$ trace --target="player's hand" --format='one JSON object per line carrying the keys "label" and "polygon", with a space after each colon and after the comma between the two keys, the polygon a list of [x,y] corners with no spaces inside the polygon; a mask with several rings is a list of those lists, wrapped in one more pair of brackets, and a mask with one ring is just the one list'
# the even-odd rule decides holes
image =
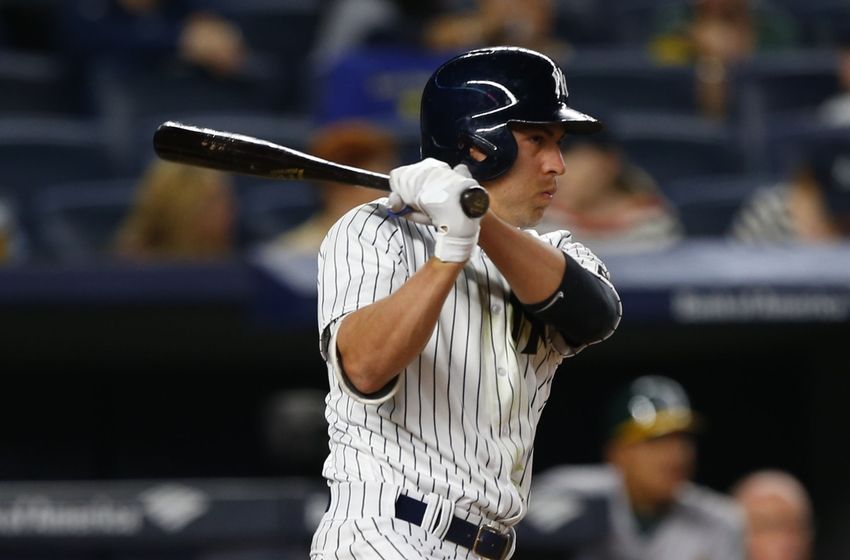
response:
{"label": "player's hand", "polygon": [[480,218],[470,218],[464,212],[460,203],[462,193],[470,188],[479,186],[469,173],[468,169],[462,164],[452,169],[445,163],[432,158],[428,158],[415,164],[396,168],[390,172],[390,185],[392,192],[389,201],[390,207],[397,212],[405,205],[413,208],[413,213],[408,215],[409,219],[434,225],[438,230],[435,256],[445,262],[464,262],[468,259],[477,243],[480,226]]}

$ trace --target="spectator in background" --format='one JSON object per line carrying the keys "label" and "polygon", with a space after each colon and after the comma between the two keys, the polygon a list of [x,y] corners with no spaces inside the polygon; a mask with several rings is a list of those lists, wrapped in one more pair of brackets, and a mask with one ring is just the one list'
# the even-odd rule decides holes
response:
{"label": "spectator in background", "polygon": [[405,46],[417,48],[423,44],[422,32],[426,22],[443,11],[446,0],[332,0],[326,9],[313,52],[314,62],[320,66],[332,62],[349,51],[358,47],[373,46]]}
{"label": "spectator in background", "polygon": [[424,36],[425,45],[433,50],[442,51],[459,51],[494,45],[508,45],[524,47],[546,54],[557,61],[564,60],[569,53],[569,45],[556,37],[554,27],[556,19],[554,0],[527,0],[523,2],[516,2],[512,0],[477,0],[472,11],[446,14],[435,18],[428,24]]}
{"label": "spectator in background", "polygon": [[87,58],[93,56],[108,56],[131,59],[135,62],[157,62],[175,59],[201,67],[216,75],[225,76],[237,73],[244,62],[246,47],[239,29],[233,24],[215,13],[212,3],[198,0],[80,0],[62,3],[65,13],[62,19],[67,40],[66,49]]}
{"label": "spectator in background", "polygon": [[790,177],[782,183],[760,189],[742,205],[731,226],[731,236],[737,240],[753,243],[836,243],[847,239],[850,234],[850,128],[841,128],[814,137],[806,141],[799,164],[793,168]]}
{"label": "spectator in background", "polygon": [[[311,140],[308,152],[317,157],[376,172],[387,172],[399,164],[399,156],[396,141],[391,134],[378,126],[362,120],[346,120],[329,124],[319,129]],[[303,253],[317,253],[320,245],[331,226],[344,214],[352,208],[384,196],[384,192],[373,189],[355,187],[345,184],[325,181],[316,183],[320,193],[320,210],[309,219],[295,228],[285,232],[273,241],[273,246]]]}
{"label": "spectator in background", "polygon": [[566,172],[558,181],[558,190],[538,229],[543,232],[559,229],[568,229],[577,241],[592,246],[599,252],[629,252],[655,249],[669,246],[682,239],[682,228],[674,211],[670,206],[651,177],[646,172],[630,163],[611,132],[606,130],[592,135],[570,137],[564,144],[563,152]]}
{"label": "spectator in background", "polygon": [[850,126],[850,28],[842,34],[838,46],[836,73],[841,91],[828,99],[819,107],[819,118],[825,125],[840,126]]}
{"label": "spectator in background", "polygon": [[529,501],[529,515],[520,528],[529,535],[522,542],[536,542],[546,549],[572,553],[575,560],[743,560],[743,516],[730,498],[689,482],[695,468],[696,456],[692,436],[698,424],[684,389],[674,380],[661,376],[642,376],[633,381],[611,401],[606,432],[606,465],[555,467],[536,476]]}
{"label": "spectator in background", "polygon": [[749,560],[811,560],[812,556],[813,530],[812,509],[808,493],[802,484],[789,473],[775,470],[756,471],[745,477],[734,486],[733,495],[745,512],[747,523],[746,541]]}
{"label": "spectator in background", "polygon": [[0,265],[20,260],[24,252],[24,239],[18,226],[12,206],[0,198]]}
{"label": "spectator in background", "polygon": [[752,0],[691,0],[683,3],[665,3],[657,12],[655,36],[650,46],[655,58],[664,63],[694,63],[697,70],[697,102],[702,112],[709,117],[722,119],[727,116],[730,96],[728,75],[730,67],[745,61],[760,51],[796,46],[799,32],[793,18],[766,0],[756,2]]}
{"label": "spectator in background", "polygon": [[232,254],[235,244],[235,205],[230,176],[213,170],[161,161],[154,161],[140,183],[135,205],[118,232],[115,242],[115,251],[118,256],[140,260],[174,259],[187,260],[225,258]]}

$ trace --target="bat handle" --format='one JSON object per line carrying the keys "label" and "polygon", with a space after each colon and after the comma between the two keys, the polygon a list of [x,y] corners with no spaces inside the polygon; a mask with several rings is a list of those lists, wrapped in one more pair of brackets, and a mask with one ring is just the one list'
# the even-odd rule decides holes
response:
{"label": "bat handle", "polygon": [[461,194],[460,201],[461,206],[465,214],[471,218],[478,218],[484,215],[487,211],[489,207],[489,195],[482,187],[478,186],[467,189]]}
{"label": "bat handle", "polygon": [[[490,206],[490,197],[484,189],[484,187],[471,187],[460,193],[460,206],[464,214],[471,218],[479,218],[485,214]],[[373,181],[367,186],[371,186],[388,190],[390,189],[389,177],[385,175],[381,175],[379,181]],[[402,216],[411,212],[413,210],[408,207],[406,211],[397,212],[396,216]]]}
{"label": "bat handle", "polygon": [[[483,216],[487,211],[489,207],[489,196],[485,189],[479,185],[475,187],[471,187],[462,192],[460,196],[460,204],[463,211],[469,218],[478,218]],[[369,174],[373,176],[361,177],[360,183],[364,185],[385,190],[390,190],[389,181],[389,176],[381,174]]]}

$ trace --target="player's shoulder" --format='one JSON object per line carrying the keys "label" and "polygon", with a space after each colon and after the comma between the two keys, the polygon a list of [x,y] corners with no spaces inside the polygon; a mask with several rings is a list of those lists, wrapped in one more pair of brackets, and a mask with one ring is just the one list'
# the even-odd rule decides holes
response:
{"label": "player's shoulder", "polygon": [[610,281],[610,274],[607,268],[601,259],[590,249],[582,243],[574,238],[571,232],[567,230],[556,230],[548,231],[542,234],[533,229],[527,229],[526,232],[533,236],[546,242],[562,251],[579,263],[582,267],[603,278]]}
{"label": "player's shoulder", "polygon": [[685,513],[698,519],[704,524],[714,525],[736,531],[742,526],[743,516],[739,506],[730,496],[700,485],[688,483],[679,496],[679,506]]}
{"label": "player's shoulder", "polygon": [[340,217],[331,227],[328,232],[327,238],[338,237],[342,235],[360,235],[366,232],[376,232],[380,230],[395,230],[398,226],[396,220],[391,217],[385,203],[387,198],[382,198],[353,207]]}
{"label": "player's shoulder", "polygon": [[373,201],[361,204],[353,207],[340,217],[335,224],[335,227],[341,225],[346,228],[352,223],[362,222],[364,220],[375,222],[383,221],[390,215],[386,204],[387,198],[380,198]]}
{"label": "player's shoulder", "polygon": [[333,223],[324,236],[319,253],[321,257],[329,251],[337,252],[346,248],[353,242],[360,243],[364,241],[373,242],[385,238],[389,235],[383,233],[388,216],[387,209],[381,202],[387,199],[379,199],[374,201],[356,206],[350,209]]}
{"label": "player's shoulder", "polygon": [[557,230],[548,229],[542,232],[534,228],[530,228],[523,230],[528,234],[545,241],[555,246],[559,246],[566,243],[575,243],[571,232],[563,229]]}
{"label": "player's shoulder", "polygon": [[572,233],[568,230],[554,230],[541,233],[534,229],[527,229],[526,232],[533,236],[558,248],[566,252],[575,258],[589,258],[598,259],[590,249],[574,237]]}

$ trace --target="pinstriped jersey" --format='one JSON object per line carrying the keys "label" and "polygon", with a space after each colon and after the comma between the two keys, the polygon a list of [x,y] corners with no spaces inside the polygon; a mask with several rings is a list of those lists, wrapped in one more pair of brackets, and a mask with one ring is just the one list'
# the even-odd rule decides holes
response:
{"label": "pinstriped jersey", "polygon": [[[331,482],[369,481],[387,483],[418,492],[435,493],[456,502],[458,509],[510,526],[523,517],[526,508],[536,427],[550,393],[553,376],[562,359],[582,349],[568,347],[558,333],[524,315],[503,275],[479,248],[467,262],[445,302],[435,328],[422,353],[399,374],[388,397],[364,402],[343,385],[336,365],[333,336],[341,318],[395,292],[433,256],[436,229],[389,215],[381,200],[352,209],[331,228],[319,251],[318,308],[322,353],[328,363],[329,393],[326,399],[326,417],[329,424],[330,451],[322,473]],[[563,231],[538,237],[565,251],[610,286],[607,271],[600,260]]]}

